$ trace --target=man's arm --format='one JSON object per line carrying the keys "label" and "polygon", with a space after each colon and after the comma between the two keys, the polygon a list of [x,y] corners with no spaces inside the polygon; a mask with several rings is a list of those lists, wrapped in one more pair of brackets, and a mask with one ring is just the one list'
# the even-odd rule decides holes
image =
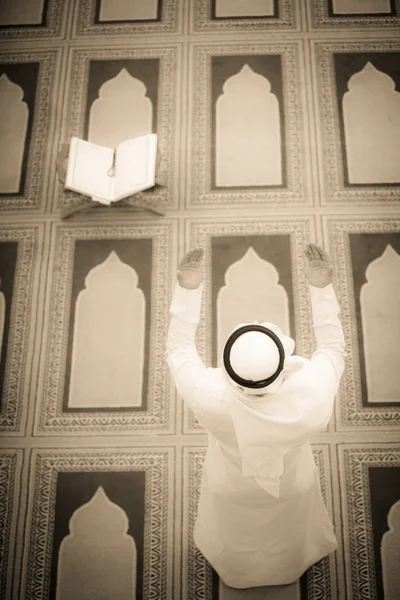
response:
{"label": "man's arm", "polygon": [[316,377],[332,402],[337,391],[344,368],[345,345],[342,327],[338,316],[340,311],[335,292],[332,285],[333,271],[328,254],[321,248],[313,244],[308,244],[306,251],[308,263],[307,274],[310,290],[314,331],[316,337],[317,347],[312,356],[311,361]]}
{"label": "man's arm", "polygon": [[188,289],[181,286],[178,281],[176,285],[170,309],[171,316],[167,339],[167,359],[173,377],[178,390],[192,386],[194,382],[200,380],[205,372],[206,368],[198,353],[195,343],[195,337],[200,315],[200,311],[203,285],[193,289]]}
{"label": "man's arm", "polygon": [[319,365],[337,388],[344,369],[345,345],[342,327],[338,316],[340,311],[336,296],[332,285],[331,284],[323,288],[310,287],[310,291],[313,319],[313,326],[317,343],[317,347],[312,356],[312,362]]}
{"label": "man's arm", "polygon": [[203,287],[201,280],[201,266],[202,250],[198,249],[188,253],[182,260],[179,267],[178,279],[171,305],[171,317],[167,340],[167,361],[177,389],[182,398],[193,408],[199,417],[218,413],[221,409],[221,400],[225,390],[225,385],[220,375],[219,370],[206,367],[200,357],[195,344],[195,337],[197,326],[199,322]]}

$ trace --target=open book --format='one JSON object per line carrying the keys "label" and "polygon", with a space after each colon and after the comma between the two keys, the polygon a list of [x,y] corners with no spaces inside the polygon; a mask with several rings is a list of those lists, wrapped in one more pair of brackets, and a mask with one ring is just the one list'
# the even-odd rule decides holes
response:
{"label": "open book", "polygon": [[65,184],[66,188],[91,197],[94,200],[106,205],[151,187],[155,185],[155,174],[157,143],[157,134],[149,134],[122,142],[114,149],[98,145],[75,137],[71,139]]}

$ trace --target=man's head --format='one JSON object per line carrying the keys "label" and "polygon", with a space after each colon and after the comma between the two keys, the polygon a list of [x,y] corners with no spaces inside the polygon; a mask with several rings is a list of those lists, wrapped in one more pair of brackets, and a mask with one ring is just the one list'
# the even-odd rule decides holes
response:
{"label": "man's head", "polygon": [[286,357],[291,355],[294,349],[295,341],[283,334],[279,327],[271,323],[264,323],[260,324],[256,323],[241,325],[234,330],[228,339],[224,347],[223,358],[225,370],[232,381],[250,393],[261,393],[278,378],[283,369]]}

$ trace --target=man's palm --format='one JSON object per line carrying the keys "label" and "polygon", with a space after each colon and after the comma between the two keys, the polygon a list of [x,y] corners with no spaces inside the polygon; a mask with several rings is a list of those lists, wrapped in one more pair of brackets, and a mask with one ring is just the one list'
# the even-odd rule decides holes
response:
{"label": "man's palm", "polygon": [[200,284],[202,279],[201,264],[204,252],[202,248],[198,248],[189,251],[180,261],[178,269],[178,281],[181,287],[188,289],[196,289]]}
{"label": "man's palm", "polygon": [[321,247],[314,244],[307,244],[305,252],[308,264],[307,267],[307,275],[308,283],[312,286],[321,288],[331,283],[333,278],[333,268],[331,264],[330,258],[326,251]]}

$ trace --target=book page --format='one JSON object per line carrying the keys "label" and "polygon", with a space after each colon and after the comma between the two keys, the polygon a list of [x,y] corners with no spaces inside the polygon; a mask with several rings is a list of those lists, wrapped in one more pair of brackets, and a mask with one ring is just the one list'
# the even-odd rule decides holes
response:
{"label": "book page", "polygon": [[133,194],[153,186],[155,181],[155,171],[157,144],[157,134],[150,134],[124,142],[117,147],[116,159],[115,194],[114,199],[119,199]]}
{"label": "book page", "polygon": [[67,173],[65,184],[67,188],[91,197],[95,196],[100,198],[113,199],[114,178],[107,174],[112,165],[113,159],[113,149],[97,145],[75,137],[72,137],[71,142]]}

